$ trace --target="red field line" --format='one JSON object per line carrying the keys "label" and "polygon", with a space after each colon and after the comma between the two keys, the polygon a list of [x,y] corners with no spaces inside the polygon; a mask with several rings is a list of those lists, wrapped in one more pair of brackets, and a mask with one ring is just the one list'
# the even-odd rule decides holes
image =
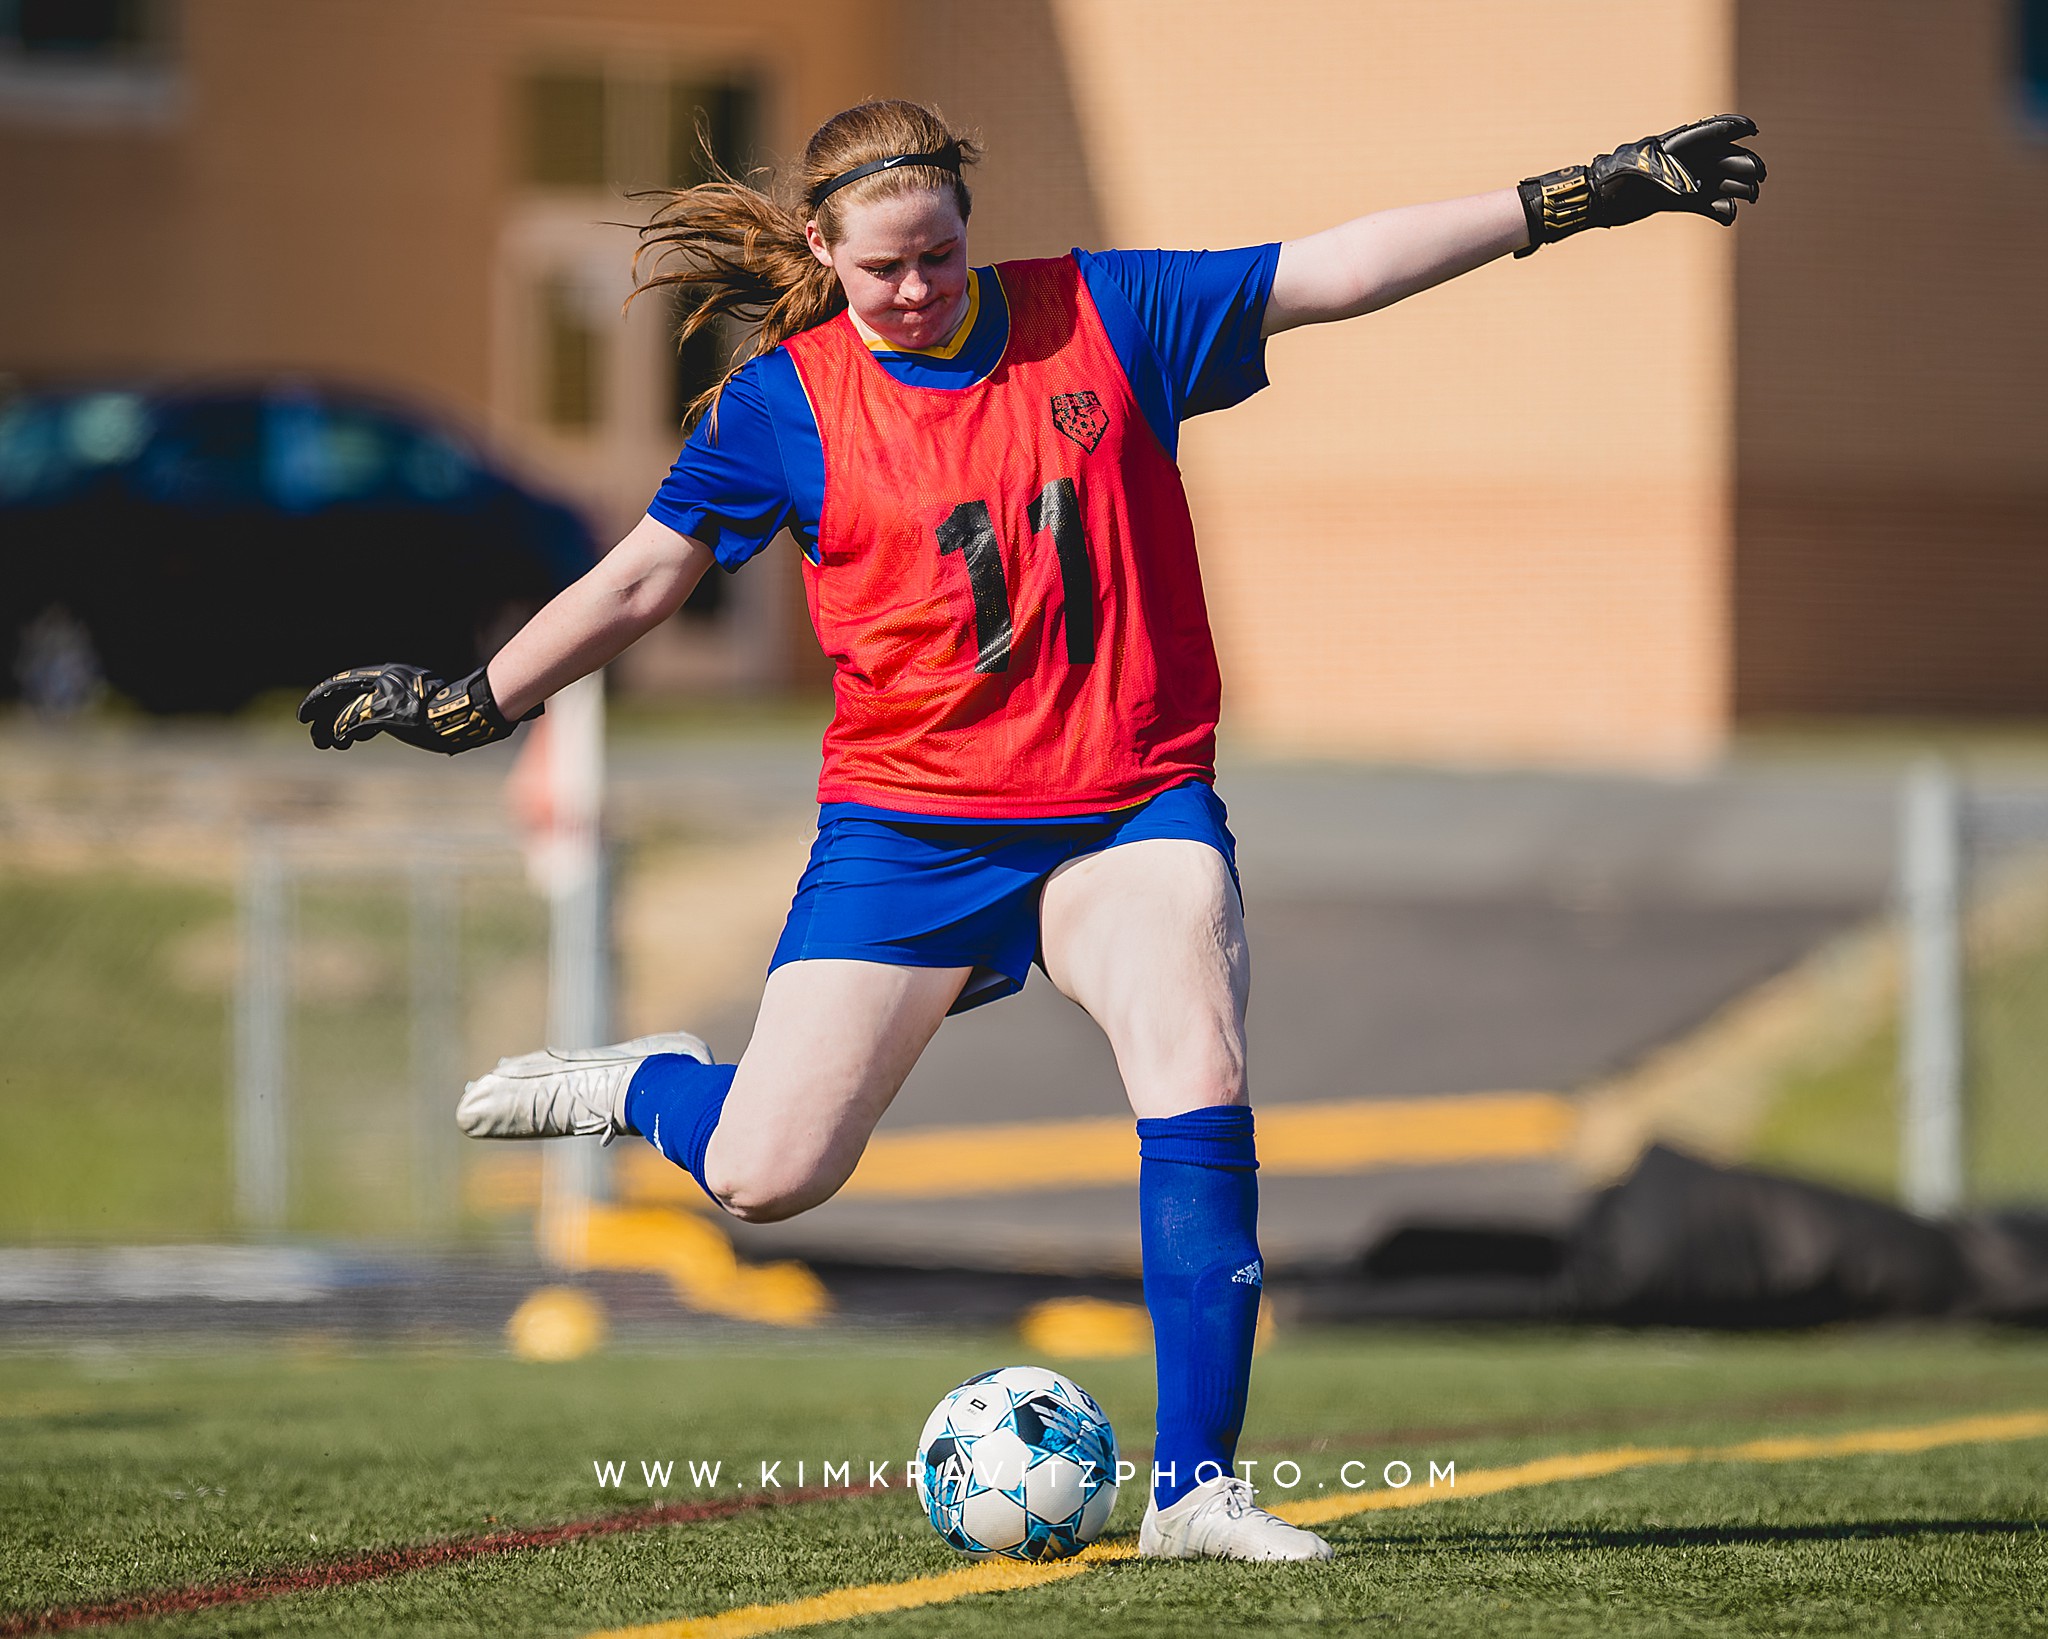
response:
{"label": "red field line", "polygon": [[666,1503],[581,1521],[421,1544],[275,1570],[224,1582],[194,1585],[98,1602],[0,1616],[0,1639],[107,1625],[356,1584],[498,1554],[552,1547],[592,1538],[661,1527],[723,1519],[768,1506],[870,1495],[876,1487],[805,1488],[688,1503]]}

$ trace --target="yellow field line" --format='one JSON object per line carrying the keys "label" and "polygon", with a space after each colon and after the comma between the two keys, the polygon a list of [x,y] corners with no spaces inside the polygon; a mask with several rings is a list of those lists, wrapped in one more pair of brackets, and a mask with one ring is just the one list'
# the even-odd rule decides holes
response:
{"label": "yellow field line", "polygon": [[883,1583],[840,1589],[792,1602],[743,1607],[715,1615],[613,1630],[591,1635],[587,1639],[741,1639],[865,1615],[944,1603],[972,1595],[1034,1587],[1079,1575],[1106,1561],[1135,1557],[1135,1543],[1101,1544],[1072,1559],[1044,1564],[997,1560],[978,1563],[955,1571],[893,1583]]}
{"label": "yellow field line", "polygon": [[1853,1455],[1914,1453],[1948,1445],[2012,1441],[2048,1435],[2048,1411],[1960,1419],[1915,1427],[1858,1431],[1840,1435],[1762,1439],[1729,1446],[1626,1448],[1540,1459],[1514,1467],[1460,1474],[1454,1490],[1433,1491],[1417,1487],[1313,1499],[1277,1505],[1272,1512],[1297,1524],[1310,1525],[1364,1512],[1394,1509],[1648,1467],[1725,1461],[1786,1462]]}
{"label": "yellow field line", "polygon": [[[1576,1107],[1564,1096],[1540,1092],[1500,1092],[1414,1099],[1337,1101],[1263,1106],[1257,1110],[1258,1154],[1266,1175],[1338,1175],[1381,1168],[1482,1161],[1538,1160],[1563,1154],[1576,1126]],[[838,1198],[921,1199],[994,1195],[1127,1184],[1137,1176],[1137,1142],[1130,1118],[1114,1117],[915,1130],[877,1135]],[[622,1190],[628,1199],[643,1202],[701,1202],[693,1181],[650,1149],[637,1146],[625,1156]]]}
{"label": "yellow field line", "polygon": [[1605,1451],[1561,1455],[1505,1468],[1459,1474],[1455,1484],[1442,1490],[1412,1486],[1398,1490],[1362,1492],[1276,1504],[1270,1511],[1294,1524],[1314,1525],[1358,1513],[1416,1507],[1431,1503],[1606,1475],[1636,1468],[1703,1460],[1707,1454],[1680,1447],[1650,1448],[1623,1447]]}
{"label": "yellow field line", "polygon": [[1763,1439],[1712,1449],[1704,1454],[1709,1460],[1781,1462],[1860,1454],[1910,1454],[1949,1445],[2014,1441],[2048,1435],[2048,1410],[1966,1418],[1914,1427],[1861,1431],[1832,1436],[1786,1437]]}
{"label": "yellow field line", "polygon": [[[1856,1455],[1917,1453],[1950,1445],[2005,1442],[2048,1436],[2048,1410],[1971,1417],[1912,1427],[1854,1431],[1837,1435],[1777,1437],[1718,1447],[1630,1447],[1541,1458],[1522,1464],[1461,1474],[1454,1488],[1436,1490],[1414,1487],[1278,1504],[1272,1512],[1296,1524],[1311,1525],[1365,1512],[1407,1508],[1649,1467],[1710,1462],[1787,1462]],[[1034,1587],[1076,1576],[1099,1565],[1135,1557],[1135,1542],[1127,1537],[1097,1545],[1075,1559],[1043,1565],[994,1560],[933,1576],[845,1588],[795,1601],[749,1606],[709,1616],[602,1631],[586,1639],[738,1639],[844,1620],[858,1615],[928,1606],[979,1594]]]}

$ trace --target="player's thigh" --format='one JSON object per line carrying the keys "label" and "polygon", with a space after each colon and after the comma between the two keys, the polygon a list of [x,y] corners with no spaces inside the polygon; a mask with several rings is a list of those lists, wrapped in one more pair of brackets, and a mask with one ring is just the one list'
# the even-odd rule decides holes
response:
{"label": "player's thigh", "polygon": [[786,963],[770,973],[754,1030],[706,1153],[706,1183],[728,1208],[744,1218],[783,1218],[826,1200],[850,1175],[873,1129],[962,988],[969,969],[911,967],[844,959],[812,959]]}
{"label": "player's thigh", "polygon": [[1237,887],[1222,854],[1205,843],[1179,838],[1153,838],[1116,846],[1065,864],[1049,878],[1041,904],[1042,953],[1047,972],[1057,986],[1093,1016],[1109,1039],[1134,1110],[1141,1117],[1167,1116],[1198,1108],[1246,1101],[1244,1018],[1250,983],[1250,962]]}

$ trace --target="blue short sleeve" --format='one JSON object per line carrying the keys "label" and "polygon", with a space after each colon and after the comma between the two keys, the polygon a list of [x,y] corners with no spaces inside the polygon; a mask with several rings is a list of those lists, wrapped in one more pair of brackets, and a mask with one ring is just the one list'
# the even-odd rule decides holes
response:
{"label": "blue short sleeve", "polygon": [[780,350],[744,365],[721,392],[715,417],[707,415],[692,429],[677,460],[648,508],[649,516],[710,546],[722,567],[733,570],[763,549],[782,528],[793,528],[808,551],[808,529],[788,474],[773,410],[783,384],[774,379],[778,365],[794,380],[794,366]]}
{"label": "blue short sleeve", "polygon": [[1267,384],[1262,327],[1280,247],[1277,243],[1224,251],[1074,251],[1075,257],[1139,400],[1169,453],[1176,449],[1178,425],[1190,417],[1236,405]]}

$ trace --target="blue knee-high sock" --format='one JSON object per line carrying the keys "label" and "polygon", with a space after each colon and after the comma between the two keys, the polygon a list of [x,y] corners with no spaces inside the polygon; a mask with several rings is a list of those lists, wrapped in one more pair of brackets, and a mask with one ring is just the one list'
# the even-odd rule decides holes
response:
{"label": "blue knee-high sock", "polygon": [[1145,1298],[1154,1328],[1157,1378],[1157,1427],[1154,1462],[1154,1499],[1163,1509],[1202,1481],[1231,1472],[1244,1414],[1263,1274],[1256,1236],[1257,1194],[1253,1117],[1249,1107],[1214,1107],[1137,1123],[1141,1157],[1139,1190]]}
{"label": "blue knee-high sock", "polygon": [[626,1121],[668,1159],[687,1170],[709,1196],[704,1174],[705,1155],[736,1073],[735,1065],[706,1064],[686,1055],[666,1054],[647,1057],[634,1073],[625,1100]]}

